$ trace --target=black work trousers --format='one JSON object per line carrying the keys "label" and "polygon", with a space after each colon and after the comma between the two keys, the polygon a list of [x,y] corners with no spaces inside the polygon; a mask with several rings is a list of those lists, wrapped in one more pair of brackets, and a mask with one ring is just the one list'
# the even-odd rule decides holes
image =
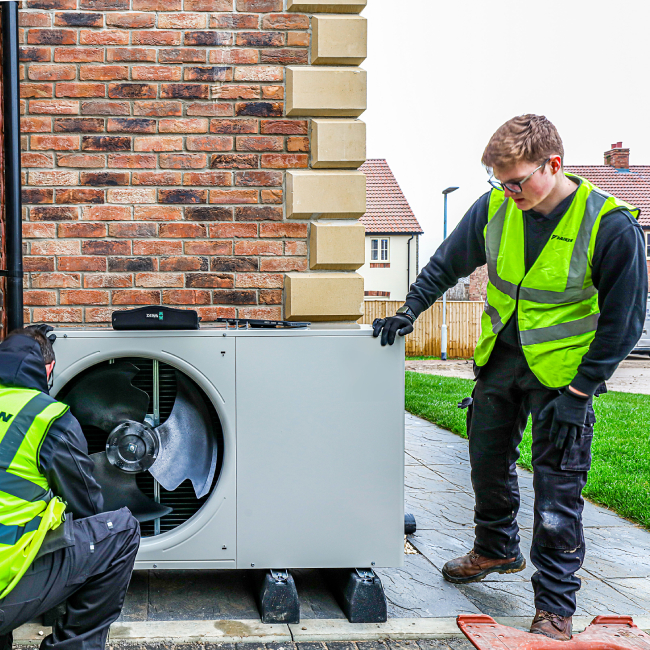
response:
{"label": "black work trousers", "polygon": [[532,415],[532,457],[535,498],[531,561],[537,570],[532,578],[537,608],[563,616],[572,616],[576,608],[576,594],[582,582],[575,574],[584,561],[585,547],[582,525],[583,500],[581,494],[591,462],[591,445],[595,418],[590,400],[584,431],[570,451],[558,450],[550,441],[548,435],[550,420],[540,421],[538,416],[542,408],[561,393],[543,386],[528,367],[521,349],[498,342],[488,362],[480,371],[473,394],[474,400],[468,412],[468,429],[472,484],[475,494],[475,549],[477,553],[492,558],[510,558],[519,555],[519,530],[516,519],[520,502],[516,465],[519,455],[519,446],[529,415]]}
{"label": "black work trousers", "polygon": [[126,507],[117,511],[100,514],[73,522],[75,537],[74,545],[53,552],[36,559],[16,586],[0,603],[0,636],[67,601],[67,612],[54,624],[52,634],[44,638],[40,650],[104,650],[109,627],[119,616],[127,590],[140,540],[139,524]]}

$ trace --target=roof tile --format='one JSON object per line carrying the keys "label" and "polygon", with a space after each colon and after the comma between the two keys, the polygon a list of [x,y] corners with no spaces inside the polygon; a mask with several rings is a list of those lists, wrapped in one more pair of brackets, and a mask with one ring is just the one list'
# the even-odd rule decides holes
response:
{"label": "roof tile", "polygon": [[622,200],[627,202],[640,209],[641,213],[639,220],[640,225],[650,229],[650,165],[636,165],[630,166],[629,170],[616,168],[605,165],[566,165],[565,171],[585,178],[598,187]]}
{"label": "roof tile", "polygon": [[367,213],[359,220],[365,227],[367,233],[401,233],[420,234],[424,232],[420,226],[409,204],[385,159],[369,159],[359,169],[366,174],[367,198]]}

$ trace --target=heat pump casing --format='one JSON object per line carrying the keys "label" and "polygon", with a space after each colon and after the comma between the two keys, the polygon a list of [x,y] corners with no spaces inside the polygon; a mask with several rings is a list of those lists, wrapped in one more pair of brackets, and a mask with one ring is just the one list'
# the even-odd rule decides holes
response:
{"label": "heat pump casing", "polygon": [[258,330],[201,329],[197,331],[129,332],[98,329],[57,331],[54,395],[86,369],[109,359],[138,357],[156,359],[170,365],[193,379],[213,404],[222,426],[224,449],[220,476],[208,500],[188,521],[163,534],[143,538],[136,562],[136,569],[397,567],[403,564],[404,490],[404,341],[399,336],[394,346],[381,347],[368,325],[350,329]]}

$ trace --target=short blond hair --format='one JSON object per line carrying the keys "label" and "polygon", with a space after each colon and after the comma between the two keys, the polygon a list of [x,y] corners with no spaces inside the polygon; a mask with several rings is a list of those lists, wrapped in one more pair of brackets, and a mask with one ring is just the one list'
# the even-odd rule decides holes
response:
{"label": "short blond hair", "polygon": [[563,161],[564,151],[562,140],[556,128],[546,117],[533,114],[527,114],[514,117],[499,127],[490,139],[483,153],[482,162],[487,168],[502,167],[507,167],[523,161],[533,163],[540,163],[553,155],[560,155]]}

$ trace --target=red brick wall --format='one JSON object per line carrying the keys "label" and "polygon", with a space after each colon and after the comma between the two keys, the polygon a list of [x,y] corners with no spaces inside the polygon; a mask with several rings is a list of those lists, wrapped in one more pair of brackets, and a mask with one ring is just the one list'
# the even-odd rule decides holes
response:
{"label": "red brick wall", "polygon": [[485,301],[488,279],[487,265],[478,268],[470,275],[469,292],[469,301]]}
{"label": "red brick wall", "polygon": [[22,34],[23,184],[27,321],[99,324],[109,322],[111,310],[150,303],[195,307],[205,321],[222,316],[281,318],[284,272],[307,269],[307,224],[285,221],[283,204],[284,168],[308,167],[308,120],[284,118],[284,65],[308,63],[309,17],[282,13],[283,0],[26,0],[21,16]]}

